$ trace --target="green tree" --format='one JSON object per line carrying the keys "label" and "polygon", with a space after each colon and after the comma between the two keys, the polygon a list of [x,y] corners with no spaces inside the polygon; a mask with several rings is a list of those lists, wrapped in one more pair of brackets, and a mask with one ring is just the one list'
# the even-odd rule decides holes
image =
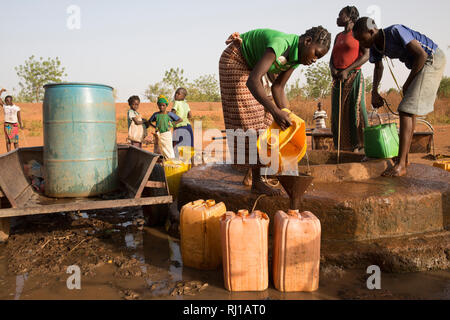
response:
{"label": "green tree", "polygon": [[440,84],[438,91],[438,96],[441,97],[450,97],[450,77],[444,76],[441,81]]}
{"label": "green tree", "polygon": [[373,80],[372,76],[369,76],[364,79],[365,91],[366,93],[370,93],[372,91],[373,85]]}
{"label": "green tree", "polygon": [[180,87],[185,87],[188,92],[188,101],[206,101],[211,102],[220,101],[220,94],[219,83],[214,74],[207,75],[203,75],[191,82],[184,76],[184,70],[179,68],[171,68],[170,70],[166,71],[162,80],[154,84],[149,85],[144,94],[150,101],[155,102],[159,94],[163,94],[168,97],[172,97],[175,90]]}
{"label": "green tree", "polygon": [[61,62],[58,57],[53,59],[48,57],[46,61],[42,56],[37,60],[33,54],[23,65],[16,66],[15,69],[20,80],[19,83],[20,88],[19,97],[23,102],[39,102],[43,100],[44,92],[43,85],[51,82],[56,83],[62,81],[62,77],[66,76],[64,67],[62,67]]}
{"label": "green tree", "polygon": [[304,95],[304,91],[302,87],[300,85],[300,79],[296,79],[294,83],[289,85],[288,86],[286,90],[286,95],[288,99],[288,100],[292,100],[298,97],[298,96],[302,96]]}
{"label": "green tree", "polygon": [[178,88],[180,87],[184,87],[188,81],[184,76],[184,70],[177,67],[176,69],[172,68],[168,71],[166,71],[162,82],[174,91]]}
{"label": "green tree", "polygon": [[328,63],[322,61],[315,64],[307,69],[305,74],[306,78],[306,84],[304,88],[304,92],[307,97],[312,98],[322,98],[331,94],[332,79]]}
{"label": "green tree", "polygon": [[201,101],[216,102],[221,100],[220,92],[219,83],[214,74],[210,74],[201,76],[193,81],[193,83],[188,83],[188,99],[191,101]]}
{"label": "green tree", "polygon": [[167,87],[167,85],[161,81],[154,84],[149,85],[147,89],[144,94],[147,98],[148,100],[152,102],[156,102],[159,95],[162,94],[168,97],[171,95],[171,89]]}

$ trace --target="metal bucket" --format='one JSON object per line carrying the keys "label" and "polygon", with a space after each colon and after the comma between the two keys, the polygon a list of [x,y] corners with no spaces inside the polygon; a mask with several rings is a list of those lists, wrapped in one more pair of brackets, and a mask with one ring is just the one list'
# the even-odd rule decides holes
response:
{"label": "metal bucket", "polygon": [[118,189],[118,168],[116,134],[115,104],[113,94],[113,88],[105,85],[84,83],[59,83],[44,85],[45,91],[43,110],[44,130],[44,143],[45,195],[52,197],[88,197],[110,192]]}

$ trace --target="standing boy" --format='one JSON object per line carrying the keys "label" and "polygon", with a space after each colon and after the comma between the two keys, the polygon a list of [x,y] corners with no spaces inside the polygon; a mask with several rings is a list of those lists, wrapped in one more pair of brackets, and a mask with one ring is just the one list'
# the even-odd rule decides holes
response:
{"label": "standing boy", "polygon": [[192,119],[191,111],[189,105],[185,99],[187,95],[187,90],[184,88],[178,88],[175,93],[174,97],[175,101],[172,110],[175,114],[181,118],[181,122],[175,125],[173,136],[173,144],[175,155],[178,158],[178,147],[183,146],[187,146],[194,147],[193,135],[193,131],[190,123],[190,119]]}
{"label": "standing boy", "polygon": [[0,106],[2,106],[4,110],[4,129],[5,137],[7,152],[11,151],[11,143],[13,143],[16,150],[19,146],[19,124],[21,130],[23,127],[19,106],[13,104],[12,96],[9,95],[5,97],[5,102],[1,99],[1,95],[7,90],[3,88],[0,91]]}
{"label": "standing boy", "polygon": [[322,103],[320,102],[318,102],[317,108],[319,109],[317,110],[316,110],[313,116],[313,120],[317,121],[316,122],[316,129],[321,129],[326,128],[325,118],[326,120],[327,118],[327,114],[325,110],[322,110]]}
{"label": "standing boy", "polygon": [[363,48],[370,48],[370,62],[375,64],[372,95],[372,105],[376,108],[383,106],[384,102],[378,91],[383,72],[382,57],[386,56],[393,59],[399,59],[411,71],[403,87],[403,97],[398,109],[400,117],[400,133],[399,158],[395,166],[384,171],[382,176],[405,176],[408,162],[408,155],[415,126],[416,116],[425,115],[433,111],[437,92],[444,71],[446,60],[445,55],[441,49],[428,37],[403,25],[398,24],[390,26],[384,29],[378,29],[373,19],[364,16],[356,22],[352,32]]}

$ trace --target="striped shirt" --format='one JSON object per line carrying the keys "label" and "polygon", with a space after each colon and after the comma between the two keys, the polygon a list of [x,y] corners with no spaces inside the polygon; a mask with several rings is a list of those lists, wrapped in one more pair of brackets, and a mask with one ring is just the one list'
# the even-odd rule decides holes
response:
{"label": "striped shirt", "polygon": [[325,110],[317,111],[319,110],[315,111],[313,118],[313,120],[316,120],[316,128],[320,129],[321,128],[326,128],[325,119],[327,118],[327,114]]}

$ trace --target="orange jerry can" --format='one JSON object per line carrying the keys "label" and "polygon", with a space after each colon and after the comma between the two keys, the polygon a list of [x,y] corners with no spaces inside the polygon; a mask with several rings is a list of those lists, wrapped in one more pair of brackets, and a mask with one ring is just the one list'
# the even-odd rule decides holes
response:
{"label": "orange jerry can", "polygon": [[274,222],[273,265],[273,275],[274,285],[277,290],[284,292],[305,291],[310,292],[318,289],[319,281],[320,249],[321,229],[320,220],[310,212],[306,211],[301,213],[297,210],[289,210],[288,213],[279,210],[275,215]]}
{"label": "orange jerry can", "polygon": [[221,223],[221,231],[224,279],[225,288],[230,291],[265,291],[268,287],[268,237],[269,217],[264,213],[260,211],[255,211],[250,214],[247,210],[239,210],[237,214],[233,212],[227,212],[222,216]]}
{"label": "orange jerry can", "polygon": [[226,211],[226,205],[222,202],[216,204],[214,200],[198,200],[185,204],[182,208],[180,214],[180,228],[181,250],[183,265],[204,270],[211,270],[216,269],[221,266],[222,258],[220,231],[220,218]]}

